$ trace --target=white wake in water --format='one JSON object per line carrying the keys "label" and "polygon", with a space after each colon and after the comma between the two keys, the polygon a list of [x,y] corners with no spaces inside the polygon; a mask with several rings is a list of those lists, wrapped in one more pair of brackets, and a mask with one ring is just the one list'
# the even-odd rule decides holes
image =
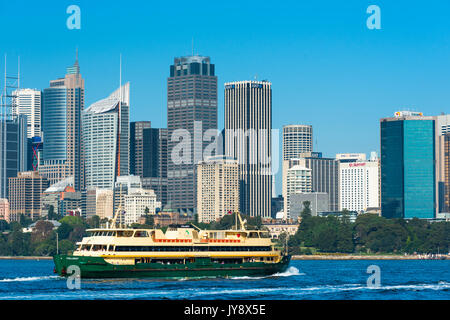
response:
{"label": "white wake in water", "polygon": [[21,277],[9,279],[0,279],[0,282],[23,282],[36,281],[40,281],[54,279],[61,278],[58,276],[43,276],[41,277]]}
{"label": "white wake in water", "polygon": [[292,276],[305,275],[304,273],[300,273],[300,271],[295,267],[291,266],[285,271],[280,273],[276,273],[272,275],[267,276],[255,277],[248,276],[234,277],[230,277],[230,279],[238,280],[253,279],[260,279],[276,277],[287,277]]}

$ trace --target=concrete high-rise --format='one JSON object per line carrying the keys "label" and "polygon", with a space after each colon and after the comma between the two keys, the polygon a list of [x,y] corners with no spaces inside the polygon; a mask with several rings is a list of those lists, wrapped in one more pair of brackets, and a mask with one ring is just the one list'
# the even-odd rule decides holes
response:
{"label": "concrete high-rise", "polygon": [[312,192],[327,193],[329,198],[329,211],[338,211],[339,207],[339,160],[331,158],[323,158],[321,153],[313,152],[307,152],[309,153],[300,154],[300,158],[287,160],[283,160],[283,196],[285,199],[285,211],[288,205],[287,200],[287,174],[289,169],[297,165],[310,169],[311,169],[311,178]]}
{"label": "concrete high-rise", "polygon": [[297,158],[299,158],[301,153],[312,152],[313,150],[313,129],[311,125],[287,125],[283,127],[283,160],[287,160]]}
{"label": "concrete high-rise", "polygon": [[20,89],[13,92],[12,113],[16,115],[22,114],[27,116],[27,134],[28,138],[39,137],[41,136],[41,91],[33,89]]}
{"label": "concrete high-rise", "polygon": [[397,112],[394,117],[380,119],[381,143],[381,215],[387,218],[435,218],[436,208],[435,139],[435,120],[431,117],[426,117],[419,113],[403,112]]}
{"label": "concrete high-rise", "polygon": [[42,104],[43,114],[42,128],[44,141],[43,160],[43,165],[38,169],[52,184],[71,176],[74,176],[74,186],[76,190],[80,190],[82,181],[81,148],[81,115],[84,105],[84,80],[81,76],[77,57],[75,64],[67,69],[65,77],[50,81],[50,87],[45,89],[44,88]]}
{"label": "concrete high-rise", "polygon": [[113,189],[117,176],[123,175],[127,176],[129,172],[129,99],[130,85],[127,83],[115,91],[108,97],[93,104],[83,111],[83,125],[82,132],[83,140],[84,174],[84,184],[86,188]]}
{"label": "concrete high-rise", "polygon": [[167,118],[168,140],[168,199],[171,203],[173,208],[191,214],[195,211],[196,204],[195,197],[195,180],[194,169],[196,164],[203,159],[203,151],[211,142],[204,138],[206,132],[212,129],[217,131],[217,78],[215,74],[215,65],[211,63],[210,58],[196,55],[178,58],[174,58],[174,64],[170,66],[170,76],[167,82]]}
{"label": "concrete high-rise", "polygon": [[10,202],[10,221],[19,221],[21,213],[32,219],[40,218],[42,206],[42,195],[49,186],[48,180],[35,171],[31,171],[29,172],[19,172],[17,177],[9,178],[9,196],[8,198]]}
{"label": "concrete high-rise", "polygon": [[239,167],[236,160],[220,156],[216,156],[201,162],[197,165],[197,210],[199,222],[207,223],[218,220],[227,214],[239,211]]}
{"label": "concrete high-rise", "polygon": [[[339,210],[348,209],[346,210],[361,212],[365,211],[369,208],[377,208],[379,204],[379,162],[377,157],[366,161],[364,153],[364,156],[352,161],[348,160],[348,157],[345,157],[346,160],[340,161],[339,166]],[[342,155],[337,155],[337,158],[344,158]]]}
{"label": "concrete high-rise", "polygon": [[271,137],[272,119],[272,94],[271,83],[266,81],[240,81],[236,82],[225,83],[225,156],[238,160],[240,179],[240,210],[245,214],[252,216],[271,217],[272,181]]}

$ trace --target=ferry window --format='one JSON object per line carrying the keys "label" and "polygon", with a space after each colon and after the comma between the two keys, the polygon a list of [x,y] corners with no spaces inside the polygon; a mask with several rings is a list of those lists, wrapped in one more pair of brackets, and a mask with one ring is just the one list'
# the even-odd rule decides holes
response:
{"label": "ferry window", "polygon": [[133,233],[133,231],[117,231],[117,236],[120,237],[131,237]]}
{"label": "ferry window", "polygon": [[261,232],[260,235],[261,238],[270,238],[270,236],[269,232]]}
{"label": "ferry window", "polygon": [[148,237],[148,235],[147,231],[136,231],[134,235],[134,237]]}
{"label": "ferry window", "polygon": [[259,238],[258,233],[256,232],[250,232],[249,237],[250,238]]}

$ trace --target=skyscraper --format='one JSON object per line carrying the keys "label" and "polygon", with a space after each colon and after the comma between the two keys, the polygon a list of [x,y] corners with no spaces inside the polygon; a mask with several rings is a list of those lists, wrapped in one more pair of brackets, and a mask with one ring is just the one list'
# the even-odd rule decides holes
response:
{"label": "skyscraper", "polygon": [[52,184],[71,176],[74,176],[74,186],[76,191],[81,189],[81,119],[81,113],[84,106],[84,81],[81,76],[77,57],[75,64],[67,69],[66,77],[50,81],[50,88],[44,89],[43,96],[43,115],[42,128],[44,141],[43,160],[43,164],[39,170]]}
{"label": "skyscraper", "polygon": [[168,157],[167,152],[168,144],[167,129],[163,128],[145,128],[143,131],[143,160],[142,181],[143,189],[150,189],[154,190],[159,201],[160,201],[164,207],[168,201],[167,189],[168,185],[167,172],[167,159]]}
{"label": "skyscraper", "polygon": [[144,141],[144,129],[151,128],[151,121],[139,121],[137,122],[131,122],[130,125],[130,174],[140,176],[142,179],[144,176],[144,167],[149,165],[147,157],[151,156],[147,153],[144,153],[144,143],[148,141]]}
{"label": "skyscraper", "polygon": [[313,130],[311,125],[288,125],[283,127],[283,160],[287,160],[297,158],[299,158],[301,153],[309,152],[313,152]]}
{"label": "skyscraper", "polygon": [[271,212],[272,179],[271,164],[271,158],[272,96],[271,83],[266,81],[242,81],[225,83],[225,155],[237,160],[239,165],[240,179],[240,211],[248,215],[253,216],[270,217]]}
{"label": "skyscraper", "polygon": [[435,122],[433,117],[425,117],[418,113],[404,112],[397,112],[395,117],[380,119],[381,141],[381,214],[387,218],[434,218],[436,211],[435,140]]}
{"label": "skyscraper", "polygon": [[8,178],[17,177],[18,172],[26,171],[28,162],[28,151],[27,128],[27,120],[25,115],[16,115],[9,119],[0,119],[0,198],[7,198],[8,194]]}
{"label": "skyscraper", "polygon": [[83,147],[85,187],[90,188],[113,189],[117,176],[122,175],[128,176],[129,170],[129,99],[130,85],[127,83],[115,91],[108,97],[93,104],[83,111]]}
{"label": "skyscraper", "polygon": [[39,137],[41,136],[41,91],[33,89],[20,89],[13,92],[14,97],[12,103],[12,114],[17,115],[21,114],[27,116],[27,134],[28,138]]}
{"label": "skyscraper", "polygon": [[195,196],[195,180],[194,169],[196,164],[203,159],[203,151],[211,142],[204,139],[205,132],[212,129],[217,131],[217,78],[215,74],[215,65],[210,62],[210,57],[196,56],[179,57],[174,59],[174,64],[170,66],[170,76],[167,82],[167,110],[168,148],[168,199],[171,203],[173,208],[189,213],[193,213],[196,205]]}

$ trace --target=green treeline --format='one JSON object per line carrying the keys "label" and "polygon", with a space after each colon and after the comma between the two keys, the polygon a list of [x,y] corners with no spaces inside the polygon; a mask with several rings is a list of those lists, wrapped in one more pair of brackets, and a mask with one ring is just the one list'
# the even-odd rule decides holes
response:
{"label": "green treeline", "polygon": [[[329,217],[312,217],[307,204],[301,215],[302,221],[296,234],[288,238],[288,244],[289,252],[293,254],[311,254],[316,252],[372,254],[377,253],[397,254],[430,253],[448,253],[450,246],[450,222],[430,222],[415,218],[410,220],[400,219],[388,219],[372,214],[359,215],[354,223],[349,222],[348,212],[344,211],[342,217],[327,216]],[[279,239],[280,244],[285,243],[286,235]]]}
{"label": "green treeline", "polygon": [[42,220],[38,220],[33,232],[23,232],[23,228],[31,224],[32,221],[22,216],[19,222],[11,222],[9,225],[5,220],[0,220],[0,256],[51,256],[57,254],[57,233],[59,242],[58,240],[59,253],[66,253],[75,249],[75,243],[81,240],[86,234],[86,229],[98,227],[100,223],[99,217],[95,216],[85,221],[81,217],[67,216],[59,220],[61,224],[56,230],[50,221]]}

